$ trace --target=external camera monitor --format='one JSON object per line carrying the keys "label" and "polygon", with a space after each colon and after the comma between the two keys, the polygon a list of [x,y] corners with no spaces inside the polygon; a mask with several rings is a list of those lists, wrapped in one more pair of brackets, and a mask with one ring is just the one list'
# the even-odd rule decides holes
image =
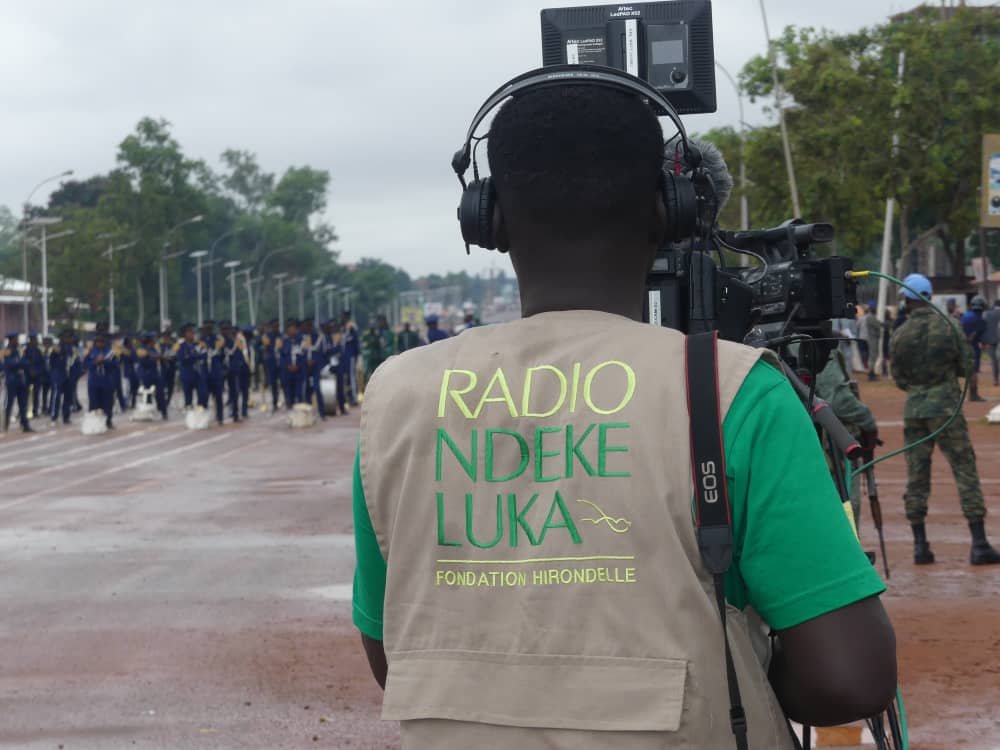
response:
{"label": "external camera monitor", "polygon": [[619,69],[646,80],[661,92],[681,115],[716,112],[716,102],[713,33],[710,0],[671,0],[659,2],[545,9],[541,11],[543,65],[572,64],[596,64]]}

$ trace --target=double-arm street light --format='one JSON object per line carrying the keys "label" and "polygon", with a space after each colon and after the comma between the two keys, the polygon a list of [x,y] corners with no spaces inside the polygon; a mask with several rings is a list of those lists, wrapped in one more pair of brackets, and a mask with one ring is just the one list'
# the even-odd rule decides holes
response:
{"label": "double-arm street light", "polygon": [[238,260],[232,260],[225,263],[224,267],[229,269],[230,290],[231,322],[233,326],[237,325],[236,281],[237,268],[242,262]]}
{"label": "double-arm street light", "polygon": [[241,228],[237,228],[228,231],[219,236],[211,243],[208,253],[209,279],[209,317],[214,319],[215,315],[214,308],[214,264],[213,264],[215,249],[222,240],[229,238],[244,230]]}
{"label": "double-arm street light", "polygon": [[166,271],[166,261],[184,254],[183,251],[167,255],[165,250],[169,245],[169,238],[172,233],[184,226],[202,221],[204,217],[200,214],[179,223],[170,229],[165,234],[160,256],[159,271],[159,305],[160,331],[164,331],[168,317]]}
{"label": "double-arm street light", "polygon": [[104,254],[109,260],[110,271],[109,274],[109,330],[112,334],[116,331],[115,304],[115,292],[114,253],[120,251],[130,248],[136,245],[136,240],[115,246],[112,241],[114,237],[114,233],[104,233],[97,235],[97,239],[108,239],[108,247]]}
{"label": "double-arm street light", "polygon": [[[34,194],[44,185],[74,174],[73,170],[71,169],[46,178],[35,185],[29,193],[24,202],[22,212],[22,225],[26,225],[28,213],[30,209],[30,202]],[[26,232],[22,235],[22,273],[24,282],[28,283],[27,256],[27,235]],[[30,294],[26,294],[23,303],[23,326],[26,333],[29,327],[29,306]]]}
{"label": "double-arm street light", "polygon": [[43,336],[47,336],[49,332],[48,299],[47,248],[47,241],[53,240],[73,234],[75,230],[68,230],[52,235],[47,235],[47,227],[62,221],[61,217],[40,217],[29,221],[27,226],[41,226],[40,246],[41,250],[41,270],[42,312],[43,317],[42,328]]}
{"label": "double-arm street light", "polygon": [[321,322],[320,305],[320,294],[321,288],[324,282],[321,280],[313,280],[312,283],[313,287],[314,307],[314,319],[317,326]]}

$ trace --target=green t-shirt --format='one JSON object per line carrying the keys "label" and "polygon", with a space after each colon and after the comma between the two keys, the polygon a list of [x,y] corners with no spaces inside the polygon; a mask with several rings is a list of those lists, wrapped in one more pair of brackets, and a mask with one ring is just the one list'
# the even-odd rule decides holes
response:
{"label": "green t-shirt", "polygon": [[[784,376],[767,363],[758,362],[745,380],[725,419],[723,431],[734,537],[734,563],[726,578],[726,598],[739,609],[751,604],[773,629],[785,629],[885,591],[884,584],[858,544],[836,492],[810,418]],[[373,530],[364,495],[359,462],[355,460],[353,500],[357,562],[353,592],[353,622],[367,636],[381,641],[387,568]]]}

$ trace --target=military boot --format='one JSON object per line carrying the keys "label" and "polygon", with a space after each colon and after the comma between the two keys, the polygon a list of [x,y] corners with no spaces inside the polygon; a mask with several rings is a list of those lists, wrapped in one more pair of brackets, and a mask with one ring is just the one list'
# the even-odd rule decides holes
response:
{"label": "military boot", "polygon": [[978,394],[978,376],[974,373],[970,380],[970,392],[969,401],[974,402],[983,402],[987,400]]}
{"label": "military boot", "polygon": [[984,526],[984,521],[980,519],[978,520],[969,522],[970,531],[972,536],[972,545],[970,555],[970,565],[987,565],[1000,564],[1000,553],[992,547],[987,539]]}
{"label": "military boot", "polygon": [[919,565],[926,565],[935,563],[935,558],[926,537],[925,525],[922,523],[917,524],[912,524],[912,528],[914,539],[914,564]]}

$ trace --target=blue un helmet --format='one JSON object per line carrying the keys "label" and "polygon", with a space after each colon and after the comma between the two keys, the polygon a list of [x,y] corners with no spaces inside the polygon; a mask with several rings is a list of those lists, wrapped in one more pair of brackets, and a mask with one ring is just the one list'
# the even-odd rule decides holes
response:
{"label": "blue un helmet", "polygon": [[[925,300],[930,300],[933,291],[931,281],[925,276],[918,273],[913,273],[904,278],[904,283],[908,288],[902,289],[902,294],[907,298],[913,300],[921,299]],[[914,291],[919,293],[915,295]]]}

